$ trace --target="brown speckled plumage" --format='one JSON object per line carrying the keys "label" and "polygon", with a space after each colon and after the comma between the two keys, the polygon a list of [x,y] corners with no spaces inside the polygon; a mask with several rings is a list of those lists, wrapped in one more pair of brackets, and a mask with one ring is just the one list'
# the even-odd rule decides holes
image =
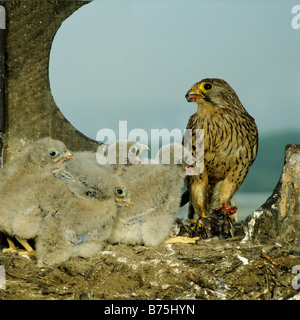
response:
{"label": "brown speckled plumage", "polygon": [[[256,157],[258,145],[258,131],[254,120],[247,112],[243,106],[234,90],[223,79],[207,78],[197,83],[187,92],[186,97],[189,102],[195,102],[199,105],[197,112],[191,116],[187,125],[187,129],[204,129],[204,169],[201,175],[189,176],[186,177],[186,185],[189,195],[190,205],[189,218],[201,216],[202,211],[201,206],[203,206],[204,212],[208,213],[219,207],[224,203],[228,203],[243,182],[250,168]],[[193,150],[194,157],[196,141],[195,130],[193,130],[192,140]]]}

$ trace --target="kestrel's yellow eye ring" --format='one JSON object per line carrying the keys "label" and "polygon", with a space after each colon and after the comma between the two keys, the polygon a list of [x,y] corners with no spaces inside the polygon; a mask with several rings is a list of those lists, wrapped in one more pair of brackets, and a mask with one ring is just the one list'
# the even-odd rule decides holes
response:
{"label": "kestrel's yellow eye ring", "polygon": [[201,82],[200,88],[202,92],[207,92],[211,91],[214,87],[212,83],[208,82],[203,82],[202,84]]}

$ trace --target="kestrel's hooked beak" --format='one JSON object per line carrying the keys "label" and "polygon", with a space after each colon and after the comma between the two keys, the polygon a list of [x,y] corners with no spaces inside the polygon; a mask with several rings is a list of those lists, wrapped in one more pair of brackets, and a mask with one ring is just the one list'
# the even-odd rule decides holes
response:
{"label": "kestrel's hooked beak", "polygon": [[202,92],[197,88],[193,87],[186,93],[185,97],[188,102],[195,102],[199,101],[199,100],[204,98],[204,96]]}
{"label": "kestrel's hooked beak", "polygon": [[187,164],[185,167],[185,174],[189,176],[191,175],[195,175],[195,174],[199,173],[199,171],[197,167],[196,166],[196,162],[192,163],[194,164]]}
{"label": "kestrel's hooked beak", "polygon": [[73,154],[71,154],[73,153],[69,151],[65,151],[64,154],[54,160],[54,162],[57,162],[61,160],[62,159],[64,160],[62,161],[68,160],[74,158]]}

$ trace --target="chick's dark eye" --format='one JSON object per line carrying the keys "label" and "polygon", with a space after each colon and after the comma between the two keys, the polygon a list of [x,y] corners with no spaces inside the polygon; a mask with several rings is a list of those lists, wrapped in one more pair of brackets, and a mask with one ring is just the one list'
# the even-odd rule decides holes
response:
{"label": "chick's dark eye", "polygon": [[57,152],[56,151],[52,151],[49,153],[51,157],[53,157],[57,155]]}
{"label": "chick's dark eye", "polygon": [[116,189],[116,194],[120,196],[124,196],[125,195],[125,191],[123,189],[119,188]]}
{"label": "chick's dark eye", "polygon": [[137,151],[135,147],[134,146],[131,150],[131,153],[136,153],[136,151]]}

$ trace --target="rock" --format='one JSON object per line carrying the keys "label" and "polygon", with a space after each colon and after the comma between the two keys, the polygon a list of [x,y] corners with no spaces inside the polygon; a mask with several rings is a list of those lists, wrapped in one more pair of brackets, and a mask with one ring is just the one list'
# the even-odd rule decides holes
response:
{"label": "rock", "polygon": [[300,245],[300,144],[291,144],[286,146],[285,151],[285,160],[284,165],[280,179],[272,194],[261,207],[256,210],[253,214],[246,219],[245,226],[246,235],[244,240],[258,240],[262,242],[275,241],[279,243],[290,244],[296,246]]}

